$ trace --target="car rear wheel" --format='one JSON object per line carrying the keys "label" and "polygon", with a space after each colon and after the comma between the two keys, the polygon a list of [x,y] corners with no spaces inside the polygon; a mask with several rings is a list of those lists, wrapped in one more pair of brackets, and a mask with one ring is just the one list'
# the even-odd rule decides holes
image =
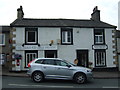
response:
{"label": "car rear wheel", "polygon": [[79,84],[82,84],[86,82],[86,76],[82,73],[77,73],[74,78],[75,82]]}
{"label": "car rear wheel", "polygon": [[34,72],[32,76],[33,81],[38,82],[44,81],[43,80],[43,74],[40,72]]}

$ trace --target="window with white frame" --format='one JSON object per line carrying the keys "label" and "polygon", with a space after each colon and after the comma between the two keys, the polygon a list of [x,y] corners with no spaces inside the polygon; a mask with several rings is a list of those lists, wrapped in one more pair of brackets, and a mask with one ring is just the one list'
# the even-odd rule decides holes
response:
{"label": "window with white frame", "polygon": [[95,50],[95,65],[98,66],[106,66],[106,54],[105,50]]}
{"label": "window with white frame", "polygon": [[94,39],[95,43],[96,44],[104,44],[105,42],[104,34],[104,30],[102,29],[95,29],[94,34],[95,41]]}
{"label": "window with white frame", "polygon": [[5,54],[1,54],[0,52],[0,65],[3,65],[5,62],[6,58]]}
{"label": "window with white frame", "polygon": [[36,44],[37,42],[37,30],[34,28],[26,28],[26,44]]}
{"label": "window with white frame", "polygon": [[73,44],[73,34],[72,31],[73,33],[72,29],[65,28],[63,29],[62,27],[61,32],[61,43],[64,44]]}
{"label": "window with white frame", "polygon": [[5,45],[5,34],[0,34],[0,45]]}

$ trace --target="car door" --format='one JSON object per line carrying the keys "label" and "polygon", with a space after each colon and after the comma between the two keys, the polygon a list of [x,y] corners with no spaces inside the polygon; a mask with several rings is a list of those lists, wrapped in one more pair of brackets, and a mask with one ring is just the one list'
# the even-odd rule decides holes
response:
{"label": "car door", "polygon": [[70,79],[72,76],[73,69],[72,71],[71,67],[68,67],[68,63],[60,60],[55,60],[56,66],[55,65],[56,69],[56,76],[57,78]]}
{"label": "car door", "polygon": [[50,78],[54,77],[55,73],[54,60],[50,59],[44,59],[42,64],[44,65],[42,65],[44,76],[45,74],[45,78]]}

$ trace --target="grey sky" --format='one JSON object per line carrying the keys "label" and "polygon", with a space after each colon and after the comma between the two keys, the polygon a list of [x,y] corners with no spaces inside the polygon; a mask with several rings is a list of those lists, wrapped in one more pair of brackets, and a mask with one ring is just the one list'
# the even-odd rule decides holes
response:
{"label": "grey sky", "polygon": [[23,10],[25,15],[24,14],[24,18],[58,18],[75,19],[89,19],[91,18],[91,14],[95,6],[98,6],[98,8],[101,12],[101,20],[105,22],[109,23],[116,26],[118,25],[118,3],[120,0],[0,0],[0,12],[1,10],[0,19],[0,25],[8,25],[12,22],[17,18],[17,8],[19,8],[21,4],[23,6]]}

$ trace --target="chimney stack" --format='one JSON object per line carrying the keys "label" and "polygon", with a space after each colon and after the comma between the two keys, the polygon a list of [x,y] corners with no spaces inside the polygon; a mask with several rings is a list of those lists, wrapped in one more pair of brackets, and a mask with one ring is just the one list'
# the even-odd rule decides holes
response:
{"label": "chimney stack", "polygon": [[93,9],[93,13],[91,15],[91,19],[96,21],[100,21],[100,9],[99,11],[97,6]]}
{"label": "chimney stack", "polygon": [[22,6],[19,6],[21,7],[17,9],[17,19],[22,19],[24,16],[24,14]]}

